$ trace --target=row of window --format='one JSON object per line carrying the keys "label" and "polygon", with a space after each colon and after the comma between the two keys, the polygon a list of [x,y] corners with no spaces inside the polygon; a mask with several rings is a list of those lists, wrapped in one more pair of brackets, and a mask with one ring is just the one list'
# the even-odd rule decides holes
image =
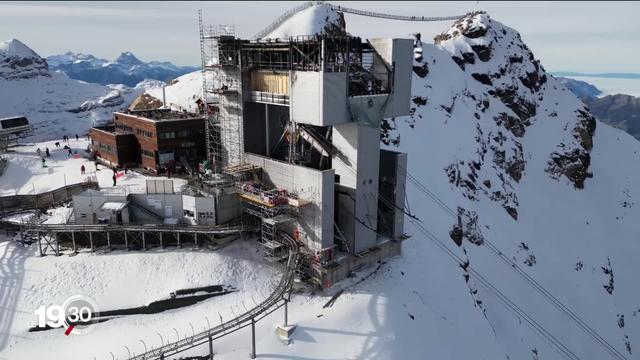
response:
{"label": "row of window", "polygon": [[121,131],[129,133],[133,132],[133,128],[122,124],[116,123],[115,127],[118,129],[123,130]]}
{"label": "row of window", "polygon": [[98,148],[102,151],[112,153],[116,152],[112,145],[105,144],[98,142]]}
{"label": "row of window", "polygon": [[141,153],[144,157],[145,156],[153,158],[155,158],[154,152],[152,151],[147,150],[143,149],[142,148]]}
{"label": "row of window", "polygon": [[137,135],[141,135],[150,138],[152,138],[152,132],[141,129],[136,129],[136,131]]}
{"label": "row of window", "polygon": [[158,138],[161,139],[168,139],[183,138],[187,138],[191,136],[192,132],[189,130],[179,130],[181,131],[173,132],[164,132],[158,133]]}

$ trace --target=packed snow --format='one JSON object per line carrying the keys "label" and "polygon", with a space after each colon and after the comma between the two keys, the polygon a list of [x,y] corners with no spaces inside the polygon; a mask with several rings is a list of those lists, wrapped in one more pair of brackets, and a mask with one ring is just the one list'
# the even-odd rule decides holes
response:
{"label": "packed snow", "polygon": [[[77,141],[73,136],[70,141],[54,140],[15,147],[4,157],[8,162],[4,172],[0,177],[0,196],[41,193],[56,189],[68,185],[84,182],[88,180],[97,180],[101,188],[113,188],[112,170],[100,164],[97,171],[94,162],[88,158],[88,153],[84,152],[90,144],[84,136]],[[145,182],[148,177],[130,170],[128,174],[117,179],[117,189],[130,192],[143,192],[146,188]],[[174,178],[174,188],[178,192],[187,182],[182,179]],[[69,146],[73,152],[79,154],[79,159],[69,155],[68,150],[64,149],[65,145]],[[85,168],[85,175],[81,175],[81,168],[84,164]],[[46,148],[50,150],[51,157],[46,157]],[[42,157],[46,160],[46,167],[42,167]],[[61,147],[54,146],[57,141]],[[42,155],[37,155],[39,148]]]}

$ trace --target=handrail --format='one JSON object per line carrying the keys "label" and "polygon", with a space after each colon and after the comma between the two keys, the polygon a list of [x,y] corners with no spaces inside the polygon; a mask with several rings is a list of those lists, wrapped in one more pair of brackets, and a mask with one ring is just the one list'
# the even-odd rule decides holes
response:
{"label": "handrail", "polygon": [[333,4],[322,1],[309,1],[284,13],[264,29],[255,35],[254,34],[254,39],[261,39],[272,32],[286,21],[298,13],[312,6],[323,3],[335,11],[370,17],[380,18],[405,21],[437,21],[458,20],[466,15],[444,16],[436,17],[414,16],[395,15],[356,9]]}
{"label": "handrail", "polygon": [[143,225],[111,224],[36,224],[29,226],[29,230],[48,232],[46,231],[60,232],[89,232],[94,231],[98,232],[111,231],[139,231],[162,232],[200,232],[214,234],[232,233],[246,231],[251,228],[245,226],[229,225],[216,226],[198,225],[167,225],[161,224]]}
{"label": "handrail", "polygon": [[221,334],[226,334],[229,329],[232,332],[250,324],[250,323],[276,305],[281,301],[288,301],[285,295],[290,292],[293,284],[299,255],[300,255],[297,242],[289,235],[283,232],[278,232],[280,238],[284,241],[289,253],[286,265],[278,284],[273,292],[262,302],[255,307],[231,320],[189,337],[162,346],[129,358],[131,360],[142,360],[157,359],[165,356],[169,354],[175,354],[199,345],[199,342]]}

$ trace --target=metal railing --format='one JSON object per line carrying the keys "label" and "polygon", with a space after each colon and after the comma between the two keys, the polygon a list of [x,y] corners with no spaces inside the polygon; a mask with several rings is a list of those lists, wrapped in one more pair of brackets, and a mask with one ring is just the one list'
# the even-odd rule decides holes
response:
{"label": "metal railing", "polygon": [[282,275],[274,291],[263,301],[255,307],[248,311],[232,319],[217,326],[211,327],[207,330],[172,343],[153,349],[142,354],[131,356],[129,360],[138,360],[161,359],[181,352],[203,344],[214,338],[225,336],[252,324],[266,316],[281,306],[288,302],[288,297],[284,297],[291,291],[293,284],[300,253],[296,242],[290,235],[280,232],[278,235],[288,249],[288,258]]}
{"label": "metal railing", "polygon": [[76,195],[88,189],[99,189],[98,183],[93,181],[84,182],[68,185],[49,191],[36,194],[20,194],[0,197],[0,214],[5,214],[19,210],[40,209],[50,207],[54,205],[63,203],[71,200],[73,195]]}

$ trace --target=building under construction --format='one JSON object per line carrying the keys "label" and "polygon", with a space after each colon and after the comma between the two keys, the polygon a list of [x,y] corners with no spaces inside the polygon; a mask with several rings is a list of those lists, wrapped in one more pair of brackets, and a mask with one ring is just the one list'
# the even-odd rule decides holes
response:
{"label": "building under construction", "polygon": [[283,246],[278,240],[278,234],[286,232],[299,242],[306,258],[301,267],[303,275],[325,288],[362,267],[400,253],[403,232],[407,154],[380,149],[380,127],[382,118],[409,115],[413,41],[408,39],[362,39],[344,34],[335,36],[323,35],[292,37],[287,39],[247,40],[235,37],[233,28],[228,26],[206,28],[201,21],[200,30],[204,96],[199,102],[201,111],[206,114],[206,143],[208,159],[206,167],[213,178],[233,183],[246,212],[260,219],[262,244],[267,258],[277,262]]}

